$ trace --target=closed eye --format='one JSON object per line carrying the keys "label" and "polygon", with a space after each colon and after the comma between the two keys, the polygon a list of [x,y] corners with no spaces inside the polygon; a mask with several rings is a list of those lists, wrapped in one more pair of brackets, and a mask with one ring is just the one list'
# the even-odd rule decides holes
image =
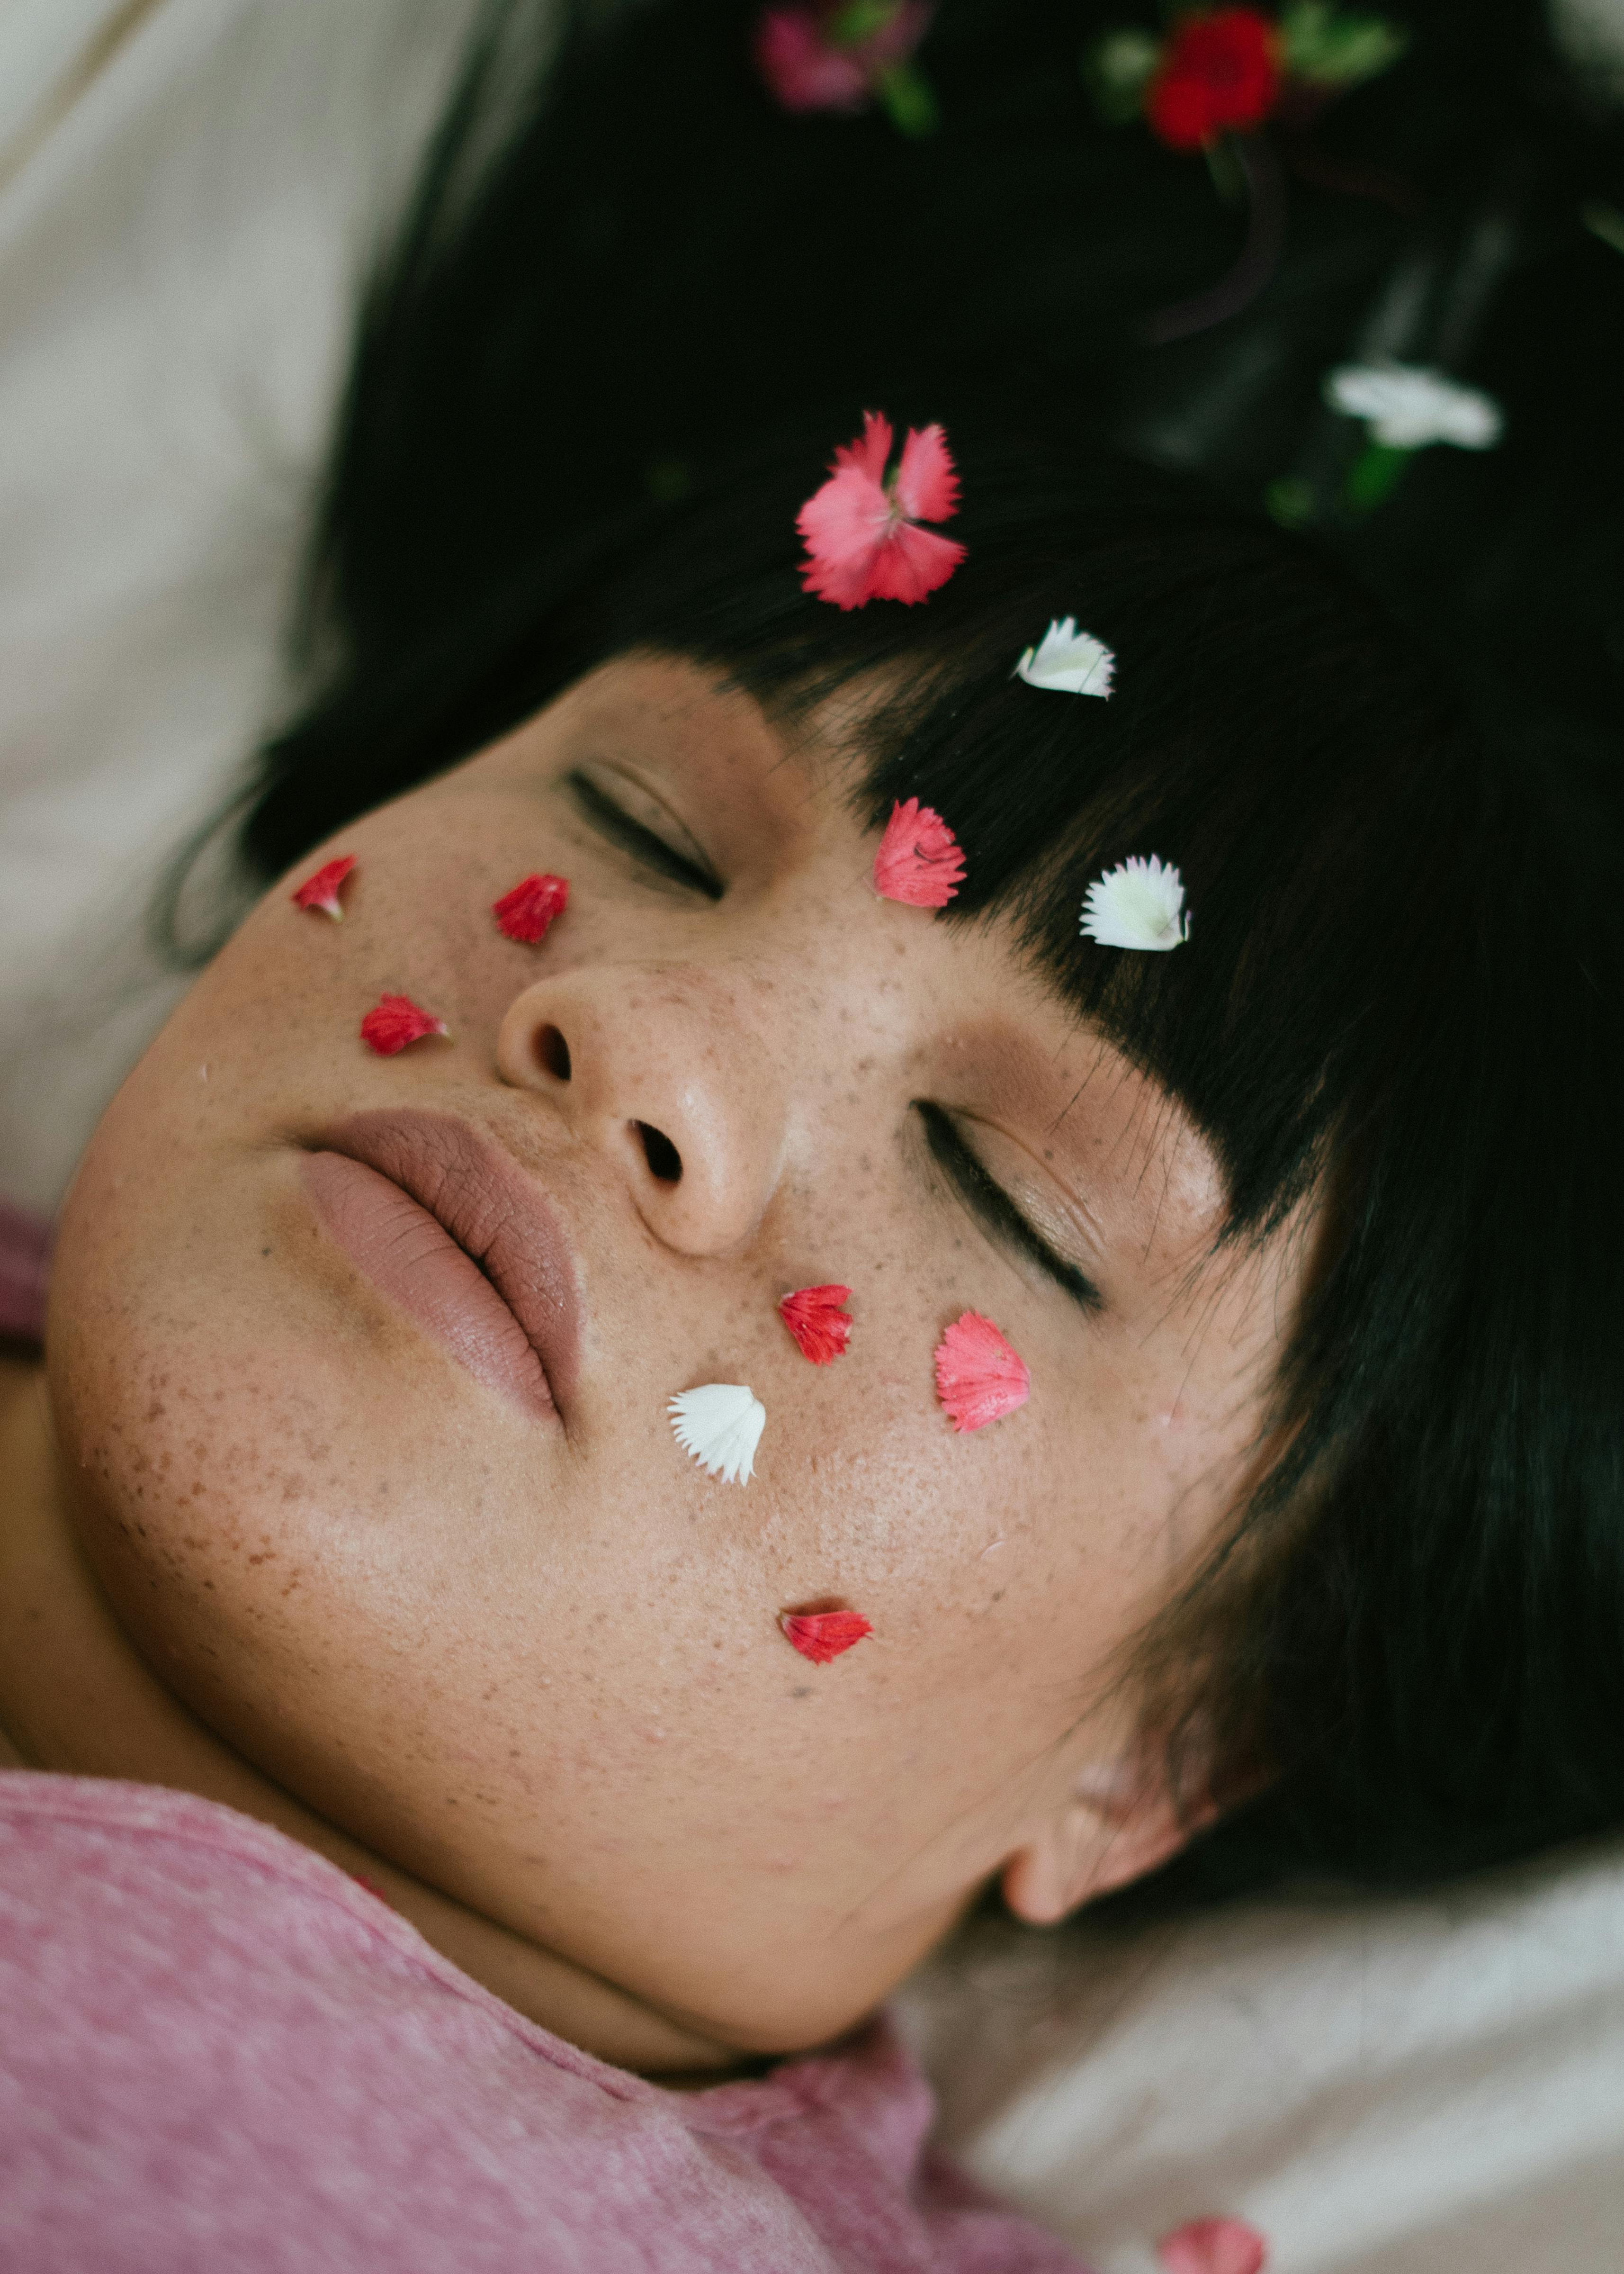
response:
{"label": "closed eye", "polygon": [[1103,1296],[1095,1284],[1079,1269],[1049,1246],[961,1137],[951,1116],[930,1102],[915,1100],[931,1157],[990,1238],[1007,1251],[1034,1263],[1084,1309],[1093,1313],[1103,1308]]}
{"label": "closed eye", "polygon": [[620,847],[648,870],[715,901],[722,899],[726,887],[711,870],[679,851],[658,833],[630,816],[584,772],[573,769],[563,780],[582,815],[604,838]]}

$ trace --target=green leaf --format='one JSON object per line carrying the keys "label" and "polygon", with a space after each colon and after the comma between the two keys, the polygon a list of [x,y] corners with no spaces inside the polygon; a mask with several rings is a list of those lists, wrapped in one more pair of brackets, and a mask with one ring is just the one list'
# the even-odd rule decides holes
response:
{"label": "green leaf", "polygon": [[1393,491],[1416,452],[1411,449],[1369,441],[1348,473],[1343,495],[1348,505],[1357,511],[1368,511],[1382,502]]}
{"label": "green leaf", "polygon": [[940,125],[940,109],[932,87],[911,63],[900,63],[888,66],[876,74],[874,84],[876,94],[896,128],[907,137],[918,139],[936,132]]}
{"label": "green leaf", "polygon": [[838,47],[857,47],[889,27],[898,11],[900,0],[851,0],[826,22],[825,35],[831,43]]}
{"label": "green leaf", "polygon": [[1292,0],[1281,15],[1281,28],[1286,69],[1291,76],[1326,85],[1346,87],[1369,79],[1387,69],[1406,50],[1408,34],[1379,16],[1342,11],[1329,0]]}
{"label": "green leaf", "polygon": [[1147,31],[1126,28],[1105,34],[1082,57],[1082,74],[1101,117],[1110,124],[1130,124],[1140,115],[1146,89],[1160,61],[1161,42]]}

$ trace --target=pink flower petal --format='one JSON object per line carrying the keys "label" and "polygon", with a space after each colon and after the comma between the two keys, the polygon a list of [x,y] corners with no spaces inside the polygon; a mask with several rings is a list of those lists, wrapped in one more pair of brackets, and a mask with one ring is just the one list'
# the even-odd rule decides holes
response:
{"label": "pink flower petal", "polygon": [[861,1615],[845,1609],[824,1612],[780,1615],[779,1624],[788,1641],[802,1655],[818,1666],[827,1664],[873,1632],[871,1623]]}
{"label": "pink flower petal", "polygon": [[963,544],[934,534],[906,522],[900,522],[887,532],[868,572],[868,598],[897,599],[910,605],[919,602],[946,582],[966,554]]}
{"label": "pink flower petal", "polygon": [[1163,2237],[1155,2248],[1168,2274],[1260,2274],[1268,2256],[1266,2237],[1245,2222],[1231,2218],[1215,2218],[1192,2221]]}
{"label": "pink flower petal", "polygon": [[376,1054],[393,1057],[414,1043],[429,1035],[447,1035],[447,1025],[403,996],[386,994],[361,1021],[360,1036]]}
{"label": "pink flower petal", "polygon": [[865,410],[863,436],[850,444],[837,447],[831,472],[852,466],[868,477],[878,486],[883,485],[893,437],[892,425],[883,413]]}
{"label": "pink flower petal", "polygon": [[895,804],[875,859],[872,878],[878,895],[906,905],[936,907],[946,905],[956,894],[965,874],[964,856],[951,832],[935,811],[913,798]]}
{"label": "pink flower petal", "polygon": [[903,448],[895,492],[904,512],[913,520],[940,521],[952,516],[959,508],[959,478],[940,424],[933,424],[922,430],[909,430]]}
{"label": "pink flower petal", "polygon": [[966,1434],[997,1420],[1024,1404],[1031,1393],[1028,1369],[989,1319],[968,1310],[946,1329],[934,1354],[938,1399],[957,1431]]}
{"label": "pink flower petal", "polygon": [[568,896],[568,885],[565,878],[545,873],[536,873],[526,877],[492,904],[492,913],[500,930],[508,938],[523,944],[538,944],[543,939],[553,921],[566,911]]}
{"label": "pink flower petal", "polygon": [[851,1288],[831,1284],[799,1290],[783,1298],[778,1306],[780,1314],[804,1356],[814,1364],[825,1365],[846,1352],[853,1323],[841,1306],[850,1299]]}
{"label": "pink flower petal", "polygon": [[863,436],[837,448],[830,477],[802,506],[796,521],[808,555],[802,566],[802,588],[846,610],[881,597],[916,604],[945,582],[966,554],[964,546],[920,529],[912,515],[941,519],[958,510],[958,481],[940,425],[908,433],[896,479],[888,489],[883,477],[893,432],[883,414],[866,412]]}
{"label": "pink flower petal", "polygon": [[795,113],[824,110],[852,112],[862,109],[870,94],[868,69],[858,51],[832,48],[824,41],[818,11],[809,5],[765,9],[758,21],[752,46],[756,68],[769,91],[783,109]]}
{"label": "pink flower petal", "polygon": [[341,856],[324,864],[293,892],[290,897],[294,904],[302,909],[313,909],[325,913],[335,921],[342,920],[343,913],[340,897],[340,887],[357,865],[356,856]]}

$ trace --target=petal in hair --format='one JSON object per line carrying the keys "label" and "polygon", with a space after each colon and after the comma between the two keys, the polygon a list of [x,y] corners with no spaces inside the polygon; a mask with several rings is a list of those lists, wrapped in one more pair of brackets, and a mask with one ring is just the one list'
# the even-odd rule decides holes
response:
{"label": "petal in hair", "polygon": [[938,1399],[957,1431],[966,1434],[1002,1418],[1026,1403],[1031,1392],[1028,1369],[989,1319],[968,1310],[946,1329],[934,1355]]}
{"label": "petal in hair", "polygon": [[916,604],[945,582],[966,554],[963,546],[921,528],[919,522],[945,520],[958,510],[958,478],[940,425],[907,433],[898,471],[887,482],[885,471],[893,430],[883,414],[867,412],[862,437],[837,448],[830,478],[802,506],[796,525],[807,546],[802,588],[847,611],[879,598]]}
{"label": "petal in hair", "polygon": [[765,1408],[747,1385],[712,1382],[679,1394],[669,1401],[667,1410],[677,1441],[709,1473],[728,1482],[748,1483],[753,1472],[753,1457],[765,1424]]}
{"label": "petal in hair", "polygon": [[846,1610],[809,1613],[783,1613],[779,1620],[781,1630],[794,1648],[814,1664],[826,1665],[873,1632],[870,1622],[860,1614]]}
{"label": "petal in hair", "polygon": [[357,857],[345,855],[336,858],[324,864],[293,892],[289,898],[299,908],[321,911],[335,921],[342,921],[343,913],[340,894],[342,885],[357,866]]}
{"label": "petal in hair", "polygon": [[568,897],[568,880],[552,874],[536,873],[526,877],[492,905],[498,929],[510,940],[529,945],[540,943],[554,920],[565,912]]}
{"label": "petal in hair", "polygon": [[964,856],[951,831],[935,811],[914,798],[895,804],[873,863],[873,885],[879,896],[910,906],[937,907],[946,905],[956,894],[965,874]]}
{"label": "petal in hair", "polygon": [[1261,2274],[1268,2256],[1266,2237],[1246,2222],[1232,2218],[1210,2218],[1192,2221],[1163,2237],[1156,2245],[1157,2254],[1167,2274]]}
{"label": "petal in hair", "polygon": [[361,1021],[360,1036],[376,1054],[391,1057],[428,1035],[447,1035],[446,1022],[432,1016],[404,996],[386,994]]}
{"label": "petal in hair", "polygon": [[1340,366],[1328,373],[1324,386],[1325,399],[1335,410],[1367,422],[1371,440],[1387,448],[1412,450],[1440,443],[1477,451],[1492,448],[1500,440],[1504,426],[1503,412],[1494,400],[1481,391],[1463,386],[1431,369],[1387,362]]}
{"label": "petal in hair", "polygon": [[1184,893],[1179,869],[1152,856],[1132,856],[1091,884],[1084,899],[1079,930],[1102,945],[1147,952],[1169,951],[1188,939],[1191,918],[1184,910]]}
{"label": "petal in hair", "polygon": [[1074,618],[1052,621],[1037,648],[1029,647],[1022,653],[1013,674],[1033,687],[1109,698],[1116,660],[1112,651],[1091,634],[1079,631]]}
{"label": "petal in hair", "polygon": [[780,1314],[804,1356],[814,1364],[825,1365],[846,1352],[853,1323],[841,1306],[850,1299],[851,1288],[832,1284],[801,1289],[783,1298],[778,1306]]}

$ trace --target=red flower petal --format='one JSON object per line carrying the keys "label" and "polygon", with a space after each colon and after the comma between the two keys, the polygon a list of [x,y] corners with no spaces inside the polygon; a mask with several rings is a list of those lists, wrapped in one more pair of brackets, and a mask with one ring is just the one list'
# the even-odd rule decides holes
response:
{"label": "red flower petal", "polygon": [[447,1025],[403,996],[386,994],[361,1022],[360,1033],[363,1040],[379,1055],[392,1056],[428,1035],[447,1035]]}
{"label": "red flower petal", "polygon": [[783,1613],[778,1623],[788,1640],[798,1652],[815,1664],[825,1665],[872,1633],[871,1623],[862,1615],[851,1611],[838,1610],[805,1614]]}
{"label": "red flower petal", "polygon": [[1192,2221],[1163,2237],[1155,2248],[1168,2274],[1260,2274],[1268,2256],[1266,2237],[1244,2221],[1228,2217]]}
{"label": "red flower petal", "polygon": [[959,478],[940,424],[934,423],[923,430],[910,430],[904,443],[896,485],[897,500],[911,520],[937,522],[952,516],[959,508]]}
{"label": "red flower petal", "polygon": [[1169,147],[1179,149],[1199,148],[1225,131],[1247,131],[1262,123],[1274,109],[1282,85],[1279,32],[1270,18],[1252,7],[1231,6],[1185,18],[1167,41],[1158,70],[1146,94],[1146,117],[1153,132]]}
{"label": "red flower petal", "polygon": [[357,865],[356,856],[341,856],[324,864],[292,892],[290,897],[295,905],[303,909],[316,909],[327,914],[335,921],[342,920],[343,913],[340,898],[340,887]]}
{"label": "red flower petal", "polygon": [[568,897],[568,885],[565,878],[545,873],[536,873],[526,877],[492,904],[492,913],[500,930],[509,939],[524,944],[539,944],[555,919],[565,912]]}
{"label": "red flower petal", "polygon": [[936,907],[946,905],[956,894],[965,874],[964,856],[951,832],[933,809],[914,799],[895,803],[874,862],[873,882],[878,895],[906,905]]}
{"label": "red flower petal", "polygon": [[823,110],[850,112],[862,109],[869,95],[868,74],[855,52],[831,48],[824,40],[819,12],[810,5],[765,9],[758,22],[753,40],[754,60],[762,79],[782,108],[793,113]]}
{"label": "red flower petal", "polygon": [[882,414],[867,412],[863,436],[837,449],[830,478],[802,506],[796,523],[808,553],[802,568],[802,588],[846,610],[881,597],[916,604],[945,582],[965,555],[965,546],[918,528],[918,519],[944,519],[958,509],[958,480],[941,426],[908,432],[898,474],[888,488],[883,477],[893,430]]}
{"label": "red flower petal", "polygon": [[1002,1418],[1025,1404],[1031,1394],[1029,1370],[990,1320],[968,1310],[946,1329],[934,1354],[938,1399],[957,1431],[966,1434]]}
{"label": "red flower petal", "polygon": [[783,1298],[778,1306],[779,1313],[804,1356],[815,1365],[828,1364],[846,1350],[853,1322],[841,1306],[850,1299],[851,1288],[831,1284],[799,1290]]}

